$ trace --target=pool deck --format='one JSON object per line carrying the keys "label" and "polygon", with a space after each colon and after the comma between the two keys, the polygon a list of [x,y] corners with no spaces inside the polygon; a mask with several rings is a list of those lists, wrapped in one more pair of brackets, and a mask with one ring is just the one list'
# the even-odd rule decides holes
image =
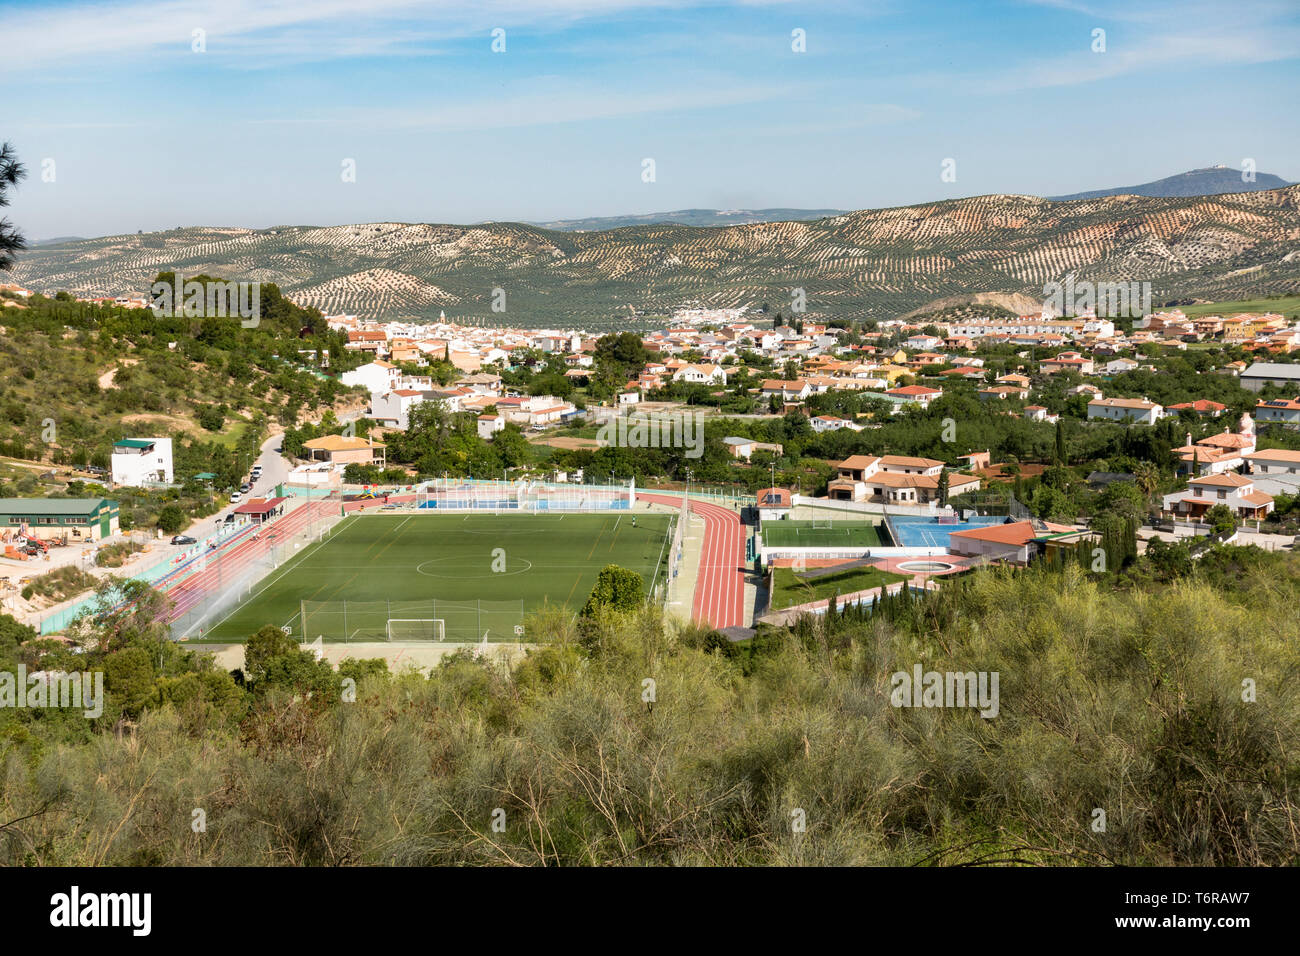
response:
{"label": "pool deck", "polygon": [[[944,576],[967,570],[982,563],[980,557],[949,554],[941,557],[896,557],[878,558],[871,563],[874,567],[891,572],[910,575],[915,584],[922,584],[931,578]],[[919,562],[941,562],[952,566],[944,570],[921,572],[914,572],[900,568],[901,565],[915,564]]]}

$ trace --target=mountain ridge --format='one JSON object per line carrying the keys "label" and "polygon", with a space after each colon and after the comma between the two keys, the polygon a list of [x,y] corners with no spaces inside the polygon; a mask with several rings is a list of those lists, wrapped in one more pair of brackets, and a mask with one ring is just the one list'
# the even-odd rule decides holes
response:
{"label": "mountain ridge", "polygon": [[[489,325],[569,326],[594,330],[628,327],[630,314],[647,324],[683,305],[787,307],[795,288],[806,290],[809,318],[892,318],[946,296],[985,292],[1041,294],[1043,284],[1073,273],[1078,281],[1151,281],[1154,295],[1230,299],[1300,291],[1300,186],[1204,197],[1154,198],[1124,195],[1060,202],[1031,196],[998,194],[855,212],[820,220],[768,222],[706,228],[669,224],[635,225],[597,232],[557,231],[523,223],[459,225],[397,222],[271,228],[199,227],[42,246],[22,253],[13,279],[43,292],[64,289],[82,295],[143,294],[155,273],[174,268],[247,281],[275,282],[301,304],[378,319],[435,319],[445,309],[450,319]],[[495,289],[504,290],[505,312],[493,311]]]}
{"label": "mountain ridge", "polygon": [[1268,190],[1294,185],[1273,174],[1257,173],[1251,182],[1242,179],[1242,171],[1220,164],[1215,166],[1190,170],[1139,185],[1095,190],[1047,198],[1053,201],[1072,201],[1120,195],[1133,195],[1156,198],[1207,196]]}
{"label": "mountain ridge", "polygon": [[777,221],[806,221],[833,217],[851,212],[843,209],[810,209],[777,207],[753,210],[745,209],[727,210],[696,208],[646,214],[580,218],[526,223],[558,231],[600,231],[637,225],[674,224],[701,227],[715,227]]}

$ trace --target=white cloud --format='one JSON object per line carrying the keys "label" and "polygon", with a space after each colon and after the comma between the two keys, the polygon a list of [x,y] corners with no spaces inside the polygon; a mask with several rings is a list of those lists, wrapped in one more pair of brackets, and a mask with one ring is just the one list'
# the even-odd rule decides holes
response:
{"label": "white cloud", "polygon": [[450,40],[482,32],[486,43],[492,27],[529,28],[659,9],[687,9],[700,4],[695,0],[449,0],[331,0],[135,0],[131,2],[43,5],[37,9],[10,9],[0,12],[0,35],[5,39],[5,55],[0,60],[0,71],[28,70],[44,66],[92,65],[105,59],[154,55],[191,55],[192,30],[205,30],[209,53],[271,52],[301,58],[319,59],[370,54],[409,45],[406,26],[425,39]]}

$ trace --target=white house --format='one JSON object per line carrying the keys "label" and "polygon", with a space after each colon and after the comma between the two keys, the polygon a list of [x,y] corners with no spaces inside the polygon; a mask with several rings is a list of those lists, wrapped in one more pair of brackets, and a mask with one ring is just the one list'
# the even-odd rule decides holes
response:
{"label": "white house", "polygon": [[1268,449],[1243,456],[1249,464],[1253,473],[1262,475],[1275,474],[1300,474],[1300,451],[1285,449]]}
{"label": "white house", "polygon": [[498,399],[496,403],[499,412],[506,421],[529,427],[542,427],[555,424],[576,412],[574,404],[559,399],[554,396],[544,396],[512,397]]}
{"label": "white house", "polygon": [[395,389],[393,390],[372,396],[370,411],[366,417],[384,426],[405,430],[409,424],[409,412],[411,408],[425,400],[425,393],[412,389]]}
{"label": "white house", "polygon": [[942,397],[943,391],[939,389],[917,385],[911,385],[887,390],[886,394],[890,396],[919,404],[925,410],[935,400]]}
{"label": "white house", "polygon": [[1300,425],[1300,398],[1295,399],[1277,399],[1262,401],[1257,404],[1255,417],[1257,421],[1264,423],[1290,425]]}
{"label": "white house", "polygon": [[1273,510],[1274,502],[1271,495],[1255,490],[1253,478],[1233,473],[1210,475],[1191,479],[1186,490],[1163,496],[1163,508],[1165,512],[1191,518],[1200,518],[1215,505],[1224,504],[1242,519],[1261,519]]}
{"label": "white house", "polygon": [[1092,420],[1126,421],[1150,425],[1154,425],[1163,414],[1162,406],[1144,399],[1116,398],[1096,398],[1089,402],[1087,408],[1087,419]]}
{"label": "white house", "polygon": [[477,421],[477,431],[479,438],[487,440],[505,428],[505,420],[501,415],[493,413],[486,413],[478,416]]}
{"label": "white house", "polygon": [[397,386],[401,374],[400,369],[389,363],[381,361],[373,361],[341,375],[340,380],[344,386],[362,386],[372,394],[389,391]]}
{"label": "white house", "polygon": [[[830,499],[861,502],[871,500],[889,503],[923,504],[939,498],[939,486],[945,467],[942,461],[924,458],[890,455],[880,456],[854,455],[838,464],[839,477],[828,482],[827,495]],[[980,478],[949,471],[949,496],[980,489]]]}
{"label": "white house", "polygon": [[840,417],[825,415],[820,415],[811,419],[811,425],[814,431],[819,433],[847,428],[856,431],[861,431],[862,427]]}
{"label": "white house", "polygon": [[785,403],[804,401],[812,391],[810,383],[802,379],[790,380],[775,380],[764,380],[762,386],[762,394],[765,399],[776,395]]}
{"label": "white house", "polygon": [[933,349],[937,348],[943,344],[943,339],[933,335],[921,333],[908,337],[905,344],[909,349]]}
{"label": "white house", "polygon": [[116,485],[138,486],[156,482],[173,483],[172,439],[168,438],[125,438],[114,443],[111,459],[111,479]]}
{"label": "white house", "polygon": [[723,439],[723,443],[728,446],[729,453],[736,458],[743,458],[748,461],[755,452],[768,451],[779,456],[783,454],[783,446],[778,443],[766,443],[739,436],[728,436]]}
{"label": "white house", "polygon": [[725,371],[720,365],[707,365],[687,364],[678,369],[673,376],[673,381],[682,381],[699,384],[725,384],[728,378]]}

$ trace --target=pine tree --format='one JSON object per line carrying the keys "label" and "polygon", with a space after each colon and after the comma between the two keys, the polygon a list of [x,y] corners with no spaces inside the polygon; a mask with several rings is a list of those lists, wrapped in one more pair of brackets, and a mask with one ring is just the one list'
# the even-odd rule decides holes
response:
{"label": "pine tree", "polygon": [[[26,175],[26,170],[17,159],[11,143],[0,144],[0,207],[9,206],[10,200],[7,195],[8,189],[17,185]],[[16,253],[27,247],[26,239],[6,218],[0,218],[0,271],[9,271],[14,263]]]}

